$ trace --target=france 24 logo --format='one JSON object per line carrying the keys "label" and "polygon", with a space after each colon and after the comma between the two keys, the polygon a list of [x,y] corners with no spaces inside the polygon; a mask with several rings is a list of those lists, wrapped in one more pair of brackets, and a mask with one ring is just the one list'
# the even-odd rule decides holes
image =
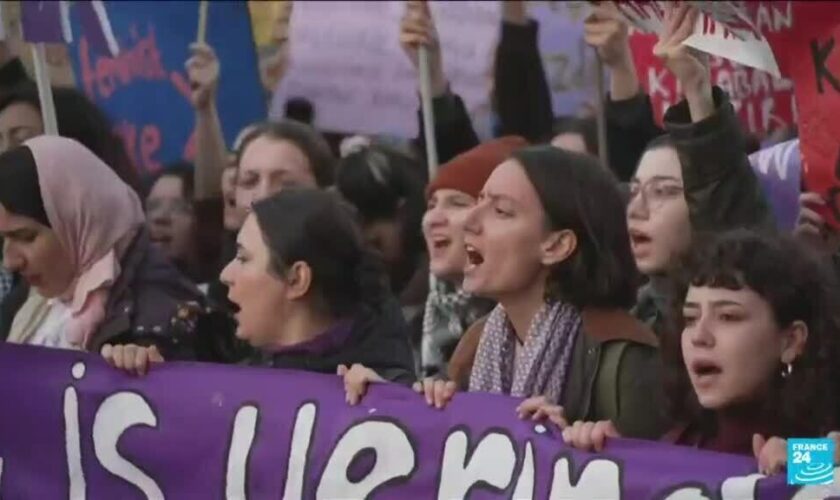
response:
{"label": "france 24 logo", "polygon": [[834,475],[834,455],[835,445],[834,440],[826,438],[819,438],[815,439],[787,439],[787,484],[792,485],[825,485],[832,484]]}

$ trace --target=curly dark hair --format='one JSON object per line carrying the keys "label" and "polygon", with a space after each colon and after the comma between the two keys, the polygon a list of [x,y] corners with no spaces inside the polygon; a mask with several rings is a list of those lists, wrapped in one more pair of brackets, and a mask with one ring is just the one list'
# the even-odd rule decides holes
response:
{"label": "curly dark hair", "polygon": [[793,363],[793,372],[786,378],[781,377],[781,364],[761,409],[775,435],[783,437],[821,435],[838,427],[838,381],[836,364],[840,359],[840,309],[837,296],[835,271],[788,236],[762,234],[744,229],[738,229],[705,238],[698,242],[671,277],[669,331],[661,340],[665,369],[665,387],[671,416],[675,422],[688,423],[698,426],[705,433],[714,431],[714,413],[702,408],[692,387],[682,355],[681,336],[684,326],[682,310],[689,286],[704,286],[738,290],[747,288],[761,296],[769,304],[778,328],[784,328],[796,321],[805,322],[809,332],[804,351]]}

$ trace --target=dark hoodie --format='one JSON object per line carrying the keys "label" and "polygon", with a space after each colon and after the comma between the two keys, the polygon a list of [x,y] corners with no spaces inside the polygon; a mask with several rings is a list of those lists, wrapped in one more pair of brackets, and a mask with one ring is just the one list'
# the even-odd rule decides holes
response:
{"label": "dark hoodie", "polygon": [[250,358],[246,364],[254,366],[265,366],[284,369],[292,369],[331,374],[335,374],[339,365],[361,364],[373,370],[384,379],[408,385],[416,381],[413,355],[406,331],[407,327],[398,303],[393,299],[389,299],[379,308],[365,307],[355,320],[340,323],[310,342],[285,349],[281,352],[267,353],[260,353]]}

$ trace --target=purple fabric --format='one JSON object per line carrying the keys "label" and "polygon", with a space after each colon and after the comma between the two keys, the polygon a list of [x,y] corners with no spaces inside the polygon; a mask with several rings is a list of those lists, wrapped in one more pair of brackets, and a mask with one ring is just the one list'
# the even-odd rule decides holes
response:
{"label": "purple fabric", "polygon": [[[0,414],[0,498],[79,498],[100,499],[158,497],[181,499],[244,498],[512,498],[666,498],[682,489],[704,492],[706,498],[790,498],[794,490],[786,486],[784,475],[759,480],[743,478],[757,470],[752,458],[713,453],[652,442],[613,439],[599,455],[569,450],[560,441],[557,430],[515,418],[516,399],[492,395],[458,394],[444,411],[432,409],[413,391],[393,385],[374,385],[359,406],[347,406],[340,377],[245,367],[176,363],[157,365],[143,378],[131,377],[105,365],[98,356],[77,352],[4,344],[0,346],[0,401],[4,402]],[[683,491],[670,498],[699,498]],[[465,463],[475,470],[465,475]]]}
{"label": "purple fabric", "polygon": [[285,347],[272,352],[275,354],[306,353],[304,354],[318,355],[333,351],[343,346],[353,331],[353,325],[352,321],[345,321],[337,324],[311,340],[294,345]]}
{"label": "purple fabric", "polygon": [[799,139],[793,139],[756,152],[748,156],[754,171],[758,177],[773,211],[778,228],[789,232],[794,229],[799,210],[799,199],[802,170]]}
{"label": "purple fabric", "polygon": [[67,43],[63,35],[61,17],[60,2],[56,1],[25,1],[21,3],[21,12],[23,35],[24,40],[33,43]]}

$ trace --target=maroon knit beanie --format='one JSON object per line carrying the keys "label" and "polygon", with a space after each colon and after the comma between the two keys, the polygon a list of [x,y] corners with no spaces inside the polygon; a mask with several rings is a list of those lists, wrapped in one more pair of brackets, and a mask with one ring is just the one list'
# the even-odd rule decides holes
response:
{"label": "maroon knit beanie", "polygon": [[438,189],[451,189],[463,192],[477,198],[485,183],[495,168],[509,158],[511,154],[517,150],[528,146],[527,141],[520,136],[507,136],[480,144],[474,148],[457,156],[445,164],[441,166],[436,176],[428,186],[426,192],[427,197],[431,197]]}

